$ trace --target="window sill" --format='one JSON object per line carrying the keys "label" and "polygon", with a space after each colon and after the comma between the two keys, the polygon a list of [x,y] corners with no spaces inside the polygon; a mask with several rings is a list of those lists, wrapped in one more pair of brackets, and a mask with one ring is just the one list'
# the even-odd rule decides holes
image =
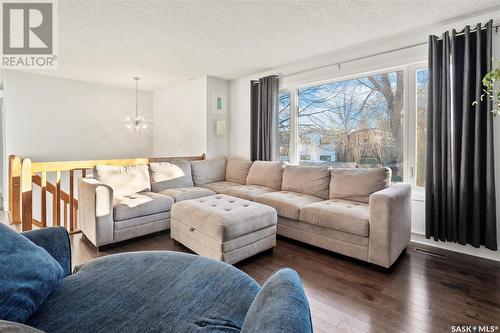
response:
{"label": "window sill", "polygon": [[412,200],[414,201],[425,202],[425,189],[423,188],[417,187],[413,187],[412,196]]}

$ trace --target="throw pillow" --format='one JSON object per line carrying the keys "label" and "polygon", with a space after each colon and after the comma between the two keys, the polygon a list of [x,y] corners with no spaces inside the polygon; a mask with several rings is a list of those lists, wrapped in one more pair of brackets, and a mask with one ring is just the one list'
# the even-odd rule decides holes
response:
{"label": "throw pillow", "polygon": [[10,228],[4,224],[0,223],[0,319],[22,323],[36,311],[39,306],[56,287],[58,283],[63,276],[63,270],[59,263],[44,249],[36,245],[25,237]]}
{"label": "throw pillow", "polygon": [[153,192],[159,192],[167,189],[183,187],[190,187],[195,186],[192,179],[191,166],[190,161],[186,160],[175,160],[177,161],[154,163],[149,164],[151,172],[151,187]]}

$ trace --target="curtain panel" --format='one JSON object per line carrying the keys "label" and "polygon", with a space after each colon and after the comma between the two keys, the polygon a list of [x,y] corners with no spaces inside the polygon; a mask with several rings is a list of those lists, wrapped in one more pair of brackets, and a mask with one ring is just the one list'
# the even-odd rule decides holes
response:
{"label": "curtain panel", "polygon": [[279,156],[278,109],[279,79],[277,75],[272,75],[251,82],[251,159],[268,161],[277,160]]}
{"label": "curtain panel", "polygon": [[453,31],[444,33],[442,37],[429,36],[429,77],[427,129],[426,182],[426,237],[436,240],[456,242],[460,244],[469,244],[475,247],[482,245],[492,250],[497,250],[493,136],[492,101],[486,100],[473,106],[473,101],[479,101],[483,90],[482,79],[492,68],[492,20],[483,28],[479,23],[472,32],[468,25],[462,32]]}

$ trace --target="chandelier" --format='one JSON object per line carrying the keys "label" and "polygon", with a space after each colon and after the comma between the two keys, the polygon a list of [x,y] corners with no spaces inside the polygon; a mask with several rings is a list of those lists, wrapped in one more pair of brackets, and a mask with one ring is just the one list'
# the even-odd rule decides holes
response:
{"label": "chandelier", "polygon": [[134,77],[135,83],[135,114],[128,116],[124,119],[125,127],[131,132],[137,134],[142,134],[146,132],[150,127],[149,121],[144,114],[139,114],[138,109],[138,81],[141,79],[138,77]]}

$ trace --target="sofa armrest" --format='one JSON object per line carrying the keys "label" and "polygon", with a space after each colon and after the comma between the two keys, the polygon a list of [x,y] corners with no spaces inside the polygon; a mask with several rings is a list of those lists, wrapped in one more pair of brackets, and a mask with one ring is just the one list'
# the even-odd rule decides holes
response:
{"label": "sofa armrest", "polygon": [[97,247],[108,244],[113,242],[114,223],[113,218],[113,190],[110,186],[98,181],[93,178],[79,178],[78,191],[79,206],[78,213],[80,227],[85,236]]}
{"label": "sofa armrest", "polygon": [[396,183],[383,190],[373,193],[369,199],[369,221],[370,225],[368,261],[375,264],[388,268],[393,264],[405,247],[409,244],[411,232],[411,185],[403,183]]}
{"label": "sofa armrest", "polygon": [[246,315],[241,331],[242,333],[267,332],[286,333],[290,332],[297,333],[307,333],[312,332],[312,326],[310,310],[307,298],[304,292],[299,275],[294,270],[286,268],[275,272],[267,281],[252,303]]}
{"label": "sofa armrest", "polygon": [[63,227],[51,227],[24,232],[21,234],[37,245],[43,248],[60,264],[63,269],[63,277],[69,276],[71,273],[71,246],[68,231]]}

